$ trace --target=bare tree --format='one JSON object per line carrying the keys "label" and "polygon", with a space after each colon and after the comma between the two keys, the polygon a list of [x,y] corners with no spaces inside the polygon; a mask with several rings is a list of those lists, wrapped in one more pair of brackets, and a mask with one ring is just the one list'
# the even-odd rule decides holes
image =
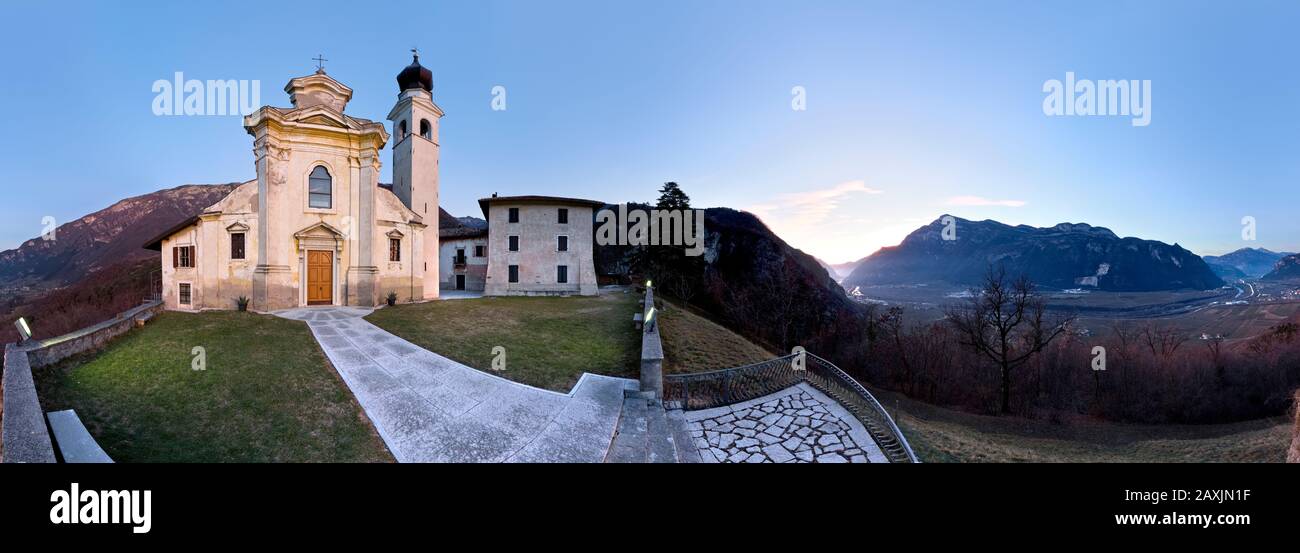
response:
{"label": "bare tree", "polygon": [[971,298],[963,304],[946,308],[947,320],[957,330],[961,344],[990,359],[999,368],[1001,381],[1000,408],[1003,414],[1010,414],[1010,391],[1013,373],[1055,339],[1065,333],[1075,317],[1067,315],[1048,321],[1044,300],[1035,293],[1035,285],[1024,275],[1009,283],[1003,267],[990,267],[981,286],[971,291]]}
{"label": "bare tree", "polygon": [[1188,334],[1173,328],[1162,327],[1158,328],[1151,324],[1147,324],[1142,331],[1142,339],[1147,345],[1153,356],[1165,360],[1171,359],[1177,351],[1189,338]]}

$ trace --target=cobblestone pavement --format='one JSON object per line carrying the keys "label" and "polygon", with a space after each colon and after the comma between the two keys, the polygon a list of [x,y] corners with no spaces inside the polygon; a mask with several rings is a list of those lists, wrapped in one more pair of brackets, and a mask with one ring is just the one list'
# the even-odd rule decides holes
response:
{"label": "cobblestone pavement", "polygon": [[685,412],[691,434],[705,462],[742,463],[847,463],[889,462],[859,421],[840,405],[810,385],[801,383],[784,390],[753,400],[713,409]]}

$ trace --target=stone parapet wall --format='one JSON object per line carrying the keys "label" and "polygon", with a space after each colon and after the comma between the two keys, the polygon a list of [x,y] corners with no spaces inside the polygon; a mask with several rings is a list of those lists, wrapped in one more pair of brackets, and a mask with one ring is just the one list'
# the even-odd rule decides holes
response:
{"label": "stone parapet wall", "polygon": [[642,341],[640,371],[640,391],[645,392],[652,392],[657,399],[662,399],[663,393],[663,367],[664,355],[657,313],[652,318],[651,311],[654,307],[654,296],[652,287],[647,286],[643,310]]}
{"label": "stone parapet wall", "polygon": [[158,302],[149,302],[125,312],[110,320],[58,337],[22,344],[19,348],[27,353],[32,368],[45,367],[77,354],[101,348],[110,340],[125,333],[136,325],[137,321],[146,320],[161,311],[164,307]]}
{"label": "stone parapet wall", "polygon": [[13,344],[6,344],[4,351],[3,376],[3,413],[0,437],[3,441],[3,463],[54,463],[56,459],[42,409],[37,396],[28,357],[22,349]]}

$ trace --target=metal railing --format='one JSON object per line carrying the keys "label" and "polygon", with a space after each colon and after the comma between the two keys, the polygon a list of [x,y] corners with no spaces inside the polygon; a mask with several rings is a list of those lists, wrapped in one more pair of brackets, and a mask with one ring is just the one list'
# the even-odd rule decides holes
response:
{"label": "metal railing", "polygon": [[[689,410],[709,409],[746,401],[777,392],[802,382],[806,382],[837,401],[865,427],[890,462],[907,463],[919,462],[903,434],[889,414],[866,388],[832,363],[812,353],[792,354],[749,365],[700,373],[665,375],[663,379],[663,400],[667,407]],[[802,370],[796,367],[799,356],[804,355]]]}
{"label": "metal railing", "polygon": [[917,463],[919,461],[902,432],[889,414],[870,392],[860,383],[832,363],[811,353],[804,353],[807,357],[804,373],[804,380],[833,398],[854,415],[864,426],[891,462]]}

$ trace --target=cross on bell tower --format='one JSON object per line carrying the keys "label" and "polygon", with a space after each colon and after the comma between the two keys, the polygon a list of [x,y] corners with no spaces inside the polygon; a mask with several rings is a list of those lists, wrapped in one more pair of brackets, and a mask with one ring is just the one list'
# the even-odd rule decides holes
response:
{"label": "cross on bell tower", "polygon": [[323,65],[324,62],[330,60],[323,58],[323,54],[318,54],[317,58],[311,58],[317,62],[318,68],[316,72],[319,74],[324,74],[325,72]]}

